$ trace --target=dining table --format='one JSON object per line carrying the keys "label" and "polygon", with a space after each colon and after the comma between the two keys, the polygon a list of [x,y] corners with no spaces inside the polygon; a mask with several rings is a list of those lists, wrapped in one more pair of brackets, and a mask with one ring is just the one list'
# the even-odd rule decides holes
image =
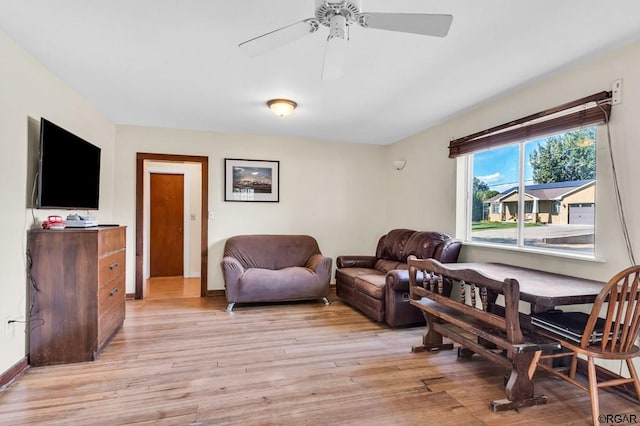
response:
{"label": "dining table", "polygon": [[530,304],[530,313],[539,313],[558,308],[560,306],[586,304],[593,303],[604,286],[606,282],[517,266],[499,263],[483,262],[475,262],[471,263],[446,263],[446,267],[453,270],[464,269],[470,269],[478,271],[494,279],[502,281],[506,278],[513,278],[518,281],[520,290],[520,300]]}
{"label": "dining table", "polygon": [[[482,333],[477,331],[477,320],[481,314],[469,315],[471,306],[479,308],[474,301],[479,299],[474,295],[479,292],[484,310],[505,318],[508,326],[513,323],[513,311],[507,312],[507,307],[497,298],[501,295],[497,291],[476,288],[474,281],[470,283],[460,277],[474,277],[467,272],[474,271],[499,282],[515,279],[518,285],[518,301],[530,304],[530,313],[520,303],[516,308],[516,316],[520,313],[517,324],[524,334],[526,329],[527,339],[540,344],[540,350],[548,350],[545,346],[551,347],[551,342],[544,340],[537,341],[538,335],[530,320],[533,314],[545,312],[569,305],[585,305],[592,304],[605,286],[605,282],[506,264],[486,262],[474,262],[470,263],[446,263],[441,265],[447,272],[442,275],[461,284],[461,295],[456,296],[453,300],[467,299],[467,293],[471,302],[459,302],[464,306],[459,308],[451,302],[445,303],[436,296],[430,303],[417,300],[411,300],[413,305],[423,310],[427,324],[421,345],[412,347],[412,352],[432,352],[447,349],[453,349],[453,344],[442,341],[445,336],[462,345],[458,349],[458,357],[467,358],[476,352],[495,360],[493,349],[496,343],[486,340],[486,336],[480,337]],[[532,380],[533,351],[525,351],[519,352],[507,345],[506,360],[497,359],[510,368],[505,375],[505,393],[508,398],[491,401],[493,412],[546,403],[546,396],[534,394],[534,386]],[[455,271],[465,271],[456,277]],[[473,341],[474,335],[478,336],[477,341]],[[441,325],[449,321],[452,325]],[[457,308],[462,314],[454,313]],[[488,325],[492,319],[486,319]],[[480,327],[483,332],[487,329]]]}

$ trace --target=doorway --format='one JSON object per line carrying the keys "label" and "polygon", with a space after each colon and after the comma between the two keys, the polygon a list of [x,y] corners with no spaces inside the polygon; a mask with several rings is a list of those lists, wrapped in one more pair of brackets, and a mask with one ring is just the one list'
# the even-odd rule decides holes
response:
{"label": "doorway", "polygon": [[[199,253],[199,284],[201,297],[207,296],[208,234],[208,157],[164,154],[137,153],[136,158],[136,262],[135,299],[144,299],[145,284],[146,278],[156,276],[161,280],[173,279],[188,280],[188,257],[189,249],[183,234],[179,237],[180,243],[176,242],[176,234],[189,232],[189,219],[194,219],[195,214],[184,214],[188,207],[180,213],[184,220],[176,219],[178,213],[170,210],[180,210],[189,198],[185,175],[189,172],[180,171],[180,165],[189,165],[198,164],[201,170],[200,189],[200,229],[200,245],[191,251]],[[169,255],[172,265],[167,265],[162,258],[162,248],[154,254],[159,258],[152,261],[151,247],[145,247],[157,243],[150,241],[150,235],[165,232],[166,222],[171,222],[173,229],[167,237],[161,236],[160,240],[167,239],[164,243],[174,255]],[[167,163],[173,166],[173,171],[153,169],[145,170],[147,162],[158,162]],[[153,201],[153,186],[160,189],[156,195],[156,201]],[[175,257],[178,252],[183,256],[181,262],[176,261]],[[161,266],[160,271],[150,265],[159,262]],[[151,232],[152,222],[161,227]],[[152,214],[156,215],[156,221],[150,219]],[[157,207],[160,212],[150,213]],[[176,272],[183,276],[172,277]],[[185,202],[176,201],[181,197]],[[151,208],[151,203],[159,205]]]}
{"label": "doorway", "polygon": [[184,192],[185,180],[185,173],[166,173],[150,171],[149,234],[149,277],[183,277],[185,270],[184,266],[185,238],[184,216],[185,210],[185,196]]}

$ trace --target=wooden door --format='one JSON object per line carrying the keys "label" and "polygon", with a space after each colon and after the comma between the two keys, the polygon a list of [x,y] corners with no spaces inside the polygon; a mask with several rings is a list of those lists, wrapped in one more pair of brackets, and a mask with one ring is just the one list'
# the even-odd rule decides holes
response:
{"label": "wooden door", "polygon": [[184,175],[178,174],[150,173],[150,277],[184,276]]}

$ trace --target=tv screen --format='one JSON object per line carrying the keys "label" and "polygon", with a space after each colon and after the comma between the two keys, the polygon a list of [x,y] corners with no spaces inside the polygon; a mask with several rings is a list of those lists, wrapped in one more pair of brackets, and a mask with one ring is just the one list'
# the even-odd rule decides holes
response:
{"label": "tv screen", "polygon": [[100,161],[101,149],[42,117],[40,131],[40,149],[38,169],[36,207],[40,209],[98,209],[100,176]]}

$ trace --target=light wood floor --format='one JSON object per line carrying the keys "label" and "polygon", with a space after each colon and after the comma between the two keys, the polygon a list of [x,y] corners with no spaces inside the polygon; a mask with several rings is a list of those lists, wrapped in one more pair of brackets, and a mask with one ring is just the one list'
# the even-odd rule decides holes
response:
{"label": "light wood floor", "polygon": [[[0,395],[0,424],[5,425],[272,425],[407,425],[411,424],[436,425],[585,425],[590,423],[589,399],[587,393],[559,380],[545,376],[535,377],[536,391],[549,397],[548,405],[495,414],[489,410],[489,400],[504,398],[502,369],[478,357],[458,362],[455,351],[415,354],[410,352],[411,345],[420,343],[422,328],[392,330],[372,321],[333,298],[331,306],[325,306],[319,301],[285,304],[238,306],[232,315],[224,311],[226,303],[223,297],[146,300],[128,300],[126,324],[96,362],[33,368]],[[600,391],[602,414],[639,413],[640,407],[616,395]]]}
{"label": "light wood floor", "polygon": [[168,277],[153,277],[155,278],[150,278],[146,281],[144,291],[144,299],[186,298],[193,297],[199,297],[201,292],[200,285],[200,278]]}

